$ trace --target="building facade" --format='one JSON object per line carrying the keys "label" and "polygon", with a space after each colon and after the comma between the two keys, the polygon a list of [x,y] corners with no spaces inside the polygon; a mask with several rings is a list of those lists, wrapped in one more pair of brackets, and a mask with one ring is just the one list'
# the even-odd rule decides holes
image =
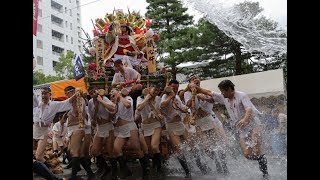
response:
{"label": "building facade", "polygon": [[80,0],[39,0],[38,5],[38,16],[37,35],[33,37],[33,53],[35,58],[37,62],[36,66],[35,71],[38,70],[42,72],[46,75],[56,75],[56,74],[53,68],[59,60],[60,54],[66,54],[68,50],[78,53],[82,50],[81,31],[81,21]]}

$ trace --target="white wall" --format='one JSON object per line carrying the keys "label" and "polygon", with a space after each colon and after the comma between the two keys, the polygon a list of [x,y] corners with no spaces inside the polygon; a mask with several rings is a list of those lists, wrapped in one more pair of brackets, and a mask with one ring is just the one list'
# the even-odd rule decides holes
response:
{"label": "white wall", "polygon": [[[38,24],[42,24],[42,32],[37,32],[37,36],[33,36],[33,53],[36,60],[38,56],[43,58],[43,65],[36,64],[34,71],[40,70],[46,75],[54,75],[56,74],[53,68],[53,61],[58,61],[60,56],[52,53],[52,45],[56,45],[64,49],[65,54],[69,50],[79,53],[79,45],[81,46],[83,45],[77,41],[82,39],[78,38],[78,33],[83,31],[77,29],[78,26],[81,27],[81,9],[77,8],[77,1],[80,5],[80,0],[54,0],[56,2],[63,6],[61,13],[51,8],[51,0],[39,0],[39,8],[42,12],[42,17],[38,17]],[[51,15],[53,15],[63,19],[63,27],[61,27],[51,23]],[[52,38],[52,30],[54,30],[64,34],[63,42],[53,39]],[[43,41],[43,49],[37,48],[36,45],[37,39]],[[77,18],[77,12],[80,16],[80,23],[78,23]],[[66,21],[68,22],[68,27],[64,26]],[[72,16],[70,16],[70,9],[72,9]],[[71,37],[73,37],[73,44],[71,44]],[[70,23],[72,23],[72,31],[70,28]],[[66,40],[66,35],[68,35],[68,43]],[[67,9],[67,13],[65,13],[65,6]]]}
{"label": "white wall", "polygon": [[[201,87],[214,91],[219,92],[218,85],[222,80],[228,79],[232,81],[235,85],[235,89],[246,93],[251,97],[256,97],[258,98],[262,96],[267,97],[271,95],[277,96],[275,95],[285,94],[284,85],[283,71],[282,69],[278,69],[276,70],[272,70],[261,72],[241,75],[226,77],[208,80],[201,81]],[[179,89],[183,89],[188,85],[186,84],[181,84],[179,88]]]}

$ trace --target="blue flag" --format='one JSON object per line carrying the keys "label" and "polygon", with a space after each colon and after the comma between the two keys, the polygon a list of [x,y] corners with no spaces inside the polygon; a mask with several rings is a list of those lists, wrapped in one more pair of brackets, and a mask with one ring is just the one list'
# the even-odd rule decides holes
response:
{"label": "blue flag", "polygon": [[85,76],[85,72],[83,62],[80,55],[78,54],[74,54],[72,61],[73,69],[73,71],[74,77],[76,81],[80,79]]}

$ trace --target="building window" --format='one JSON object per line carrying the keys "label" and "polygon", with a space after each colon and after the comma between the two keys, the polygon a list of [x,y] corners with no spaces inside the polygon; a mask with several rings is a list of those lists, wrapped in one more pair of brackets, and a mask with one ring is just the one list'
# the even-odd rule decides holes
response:
{"label": "building window", "polygon": [[57,64],[59,62],[55,61],[52,61],[53,67],[54,68]]}
{"label": "building window", "polygon": [[38,8],[38,17],[42,17],[42,9]]}
{"label": "building window", "polygon": [[77,21],[80,25],[80,20],[81,19],[77,18]]}
{"label": "building window", "polygon": [[67,13],[67,7],[65,7],[65,13]]}
{"label": "building window", "polygon": [[63,6],[60,4],[52,0],[51,1],[51,8],[61,13],[63,12]]}
{"label": "building window", "polygon": [[70,15],[72,18],[72,9],[70,9]]}
{"label": "building window", "polygon": [[43,49],[43,42],[41,40],[37,40],[37,48],[42,49]]}
{"label": "building window", "polygon": [[43,57],[37,56],[37,64],[39,65],[43,65]]}
{"label": "building window", "polygon": [[78,32],[78,37],[81,38],[81,34],[82,33]]}
{"label": "building window", "polygon": [[42,32],[42,25],[41,24],[37,24],[37,32]]}
{"label": "building window", "polygon": [[72,23],[70,23],[70,28],[72,31],[73,26],[72,28]]}
{"label": "building window", "polygon": [[69,42],[69,38],[67,34],[66,37],[66,42]]}
{"label": "building window", "polygon": [[59,41],[64,42],[63,36],[65,35],[57,31],[53,30],[52,30],[52,39],[54,39]]}
{"label": "building window", "polygon": [[56,16],[52,15],[51,16],[51,20],[52,24],[54,24],[60,27],[63,27],[63,19],[60,18]]}
{"label": "building window", "polygon": [[80,14],[78,13],[77,12],[77,17],[79,17],[80,19]]}
{"label": "building window", "polygon": [[69,3],[71,3],[71,0],[69,0]]}
{"label": "building window", "polygon": [[71,37],[71,44],[73,44],[73,37]]}
{"label": "building window", "polygon": [[60,53],[61,55],[64,51],[64,49],[60,47],[53,45],[52,46],[52,53],[55,55],[60,56]]}
{"label": "building window", "polygon": [[68,21],[65,21],[65,25],[67,29],[68,27]]}

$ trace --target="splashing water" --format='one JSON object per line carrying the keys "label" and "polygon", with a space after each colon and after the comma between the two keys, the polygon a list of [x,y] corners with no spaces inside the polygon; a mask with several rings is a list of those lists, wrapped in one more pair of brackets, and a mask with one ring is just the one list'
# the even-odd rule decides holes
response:
{"label": "splashing water", "polygon": [[282,30],[278,30],[272,31],[262,30],[256,26],[251,16],[245,17],[242,12],[238,11],[234,6],[230,6],[230,1],[226,0],[181,0],[185,5],[202,13],[209,22],[213,23],[228,36],[231,37],[242,44],[246,51],[252,52],[256,52],[256,51],[265,53],[267,55],[271,55],[275,53],[283,54],[287,52],[287,38],[280,37],[281,34],[287,34]]}
{"label": "splashing water", "polygon": [[[218,28],[237,41],[242,44],[247,51],[252,52],[258,51],[270,55],[277,53],[286,53],[287,49],[287,39],[279,36],[285,32],[278,30],[272,31],[262,30],[257,27],[252,18],[243,16],[243,13],[238,11],[228,3],[232,0],[182,0],[188,8],[190,7],[204,14],[207,20],[218,26]],[[231,132],[226,130],[226,135],[228,139],[227,162],[230,173],[230,176],[224,176],[218,173],[217,172],[214,161],[205,153],[201,152],[201,161],[209,166],[212,171],[207,174],[202,174],[195,162],[195,158],[192,153],[188,148],[182,146],[192,175],[196,179],[207,180],[211,179],[222,180],[250,180],[261,179],[262,175],[257,161],[249,160],[244,157],[239,145],[239,141],[233,136]],[[270,175],[270,179],[285,180],[287,179],[287,158],[286,154],[277,156],[269,150],[266,149],[271,147],[272,140],[267,133],[263,133],[263,139],[270,139],[269,141],[263,141],[266,156],[268,160],[268,170]],[[178,179],[184,175],[184,172],[175,155],[172,155],[166,162],[165,167],[168,173],[166,179]]]}
{"label": "splashing water", "polygon": [[[218,173],[214,161],[202,149],[200,154],[201,162],[207,165],[211,170],[206,174],[202,174],[195,162],[195,157],[193,153],[182,144],[182,148],[192,175],[196,179],[205,180],[209,180],[213,179],[218,180],[245,180],[262,179],[262,174],[259,169],[258,162],[246,159],[243,155],[240,149],[238,141],[233,141],[229,138],[233,137],[230,132],[226,131],[226,134],[229,140],[229,144],[230,146],[227,150],[227,162],[230,173],[230,175],[226,176]],[[268,161],[268,170],[270,175],[270,179],[285,180],[287,179],[287,160],[286,155],[278,157],[274,157],[266,153]],[[184,179],[182,178],[185,174],[181,166],[177,159],[177,155],[173,153],[166,162],[164,166],[167,174],[165,180],[178,179]],[[232,153],[231,150],[235,150],[235,153]]]}

